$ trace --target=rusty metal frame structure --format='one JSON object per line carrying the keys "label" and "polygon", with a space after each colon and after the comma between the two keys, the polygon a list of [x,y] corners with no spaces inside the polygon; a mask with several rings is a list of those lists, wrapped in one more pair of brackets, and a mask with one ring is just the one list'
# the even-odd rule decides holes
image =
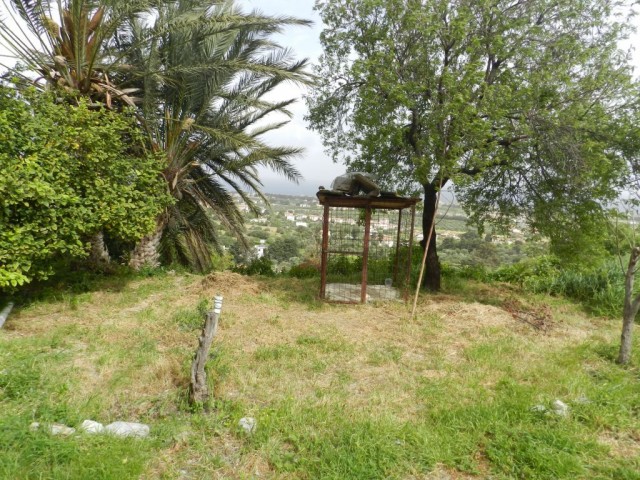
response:
{"label": "rusty metal frame structure", "polygon": [[[405,269],[404,276],[404,282],[408,284],[411,272],[411,255],[413,244],[416,204],[422,200],[418,198],[393,196],[381,197],[352,196],[342,195],[327,191],[320,190],[316,195],[323,208],[322,241],[321,248],[321,275],[320,298],[328,301],[326,293],[328,258],[329,254],[355,254],[362,255],[362,267],[360,301],[339,301],[331,300],[332,303],[367,303],[367,289],[369,250],[371,231],[371,218],[372,210],[398,210],[398,220],[395,247],[396,251],[394,270],[394,277],[398,274],[398,263],[403,210],[409,209],[410,221],[408,264]],[[330,210],[336,208],[364,209],[364,231],[362,252],[330,250]],[[406,302],[408,296],[408,289],[403,297]]]}

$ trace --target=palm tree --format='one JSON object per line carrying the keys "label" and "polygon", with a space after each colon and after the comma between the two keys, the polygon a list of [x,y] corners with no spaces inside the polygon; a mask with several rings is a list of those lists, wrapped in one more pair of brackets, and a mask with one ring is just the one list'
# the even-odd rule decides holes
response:
{"label": "palm tree", "polygon": [[[265,201],[255,167],[265,165],[293,180],[299,176],[289,162],[300,149],[268,146],[261,138],[263,134],[287,123],[264,123],[270,113],[288,113],[287,108],[293,101],[269,102],[265,97],[283,82],[307,83],[310,78],[304,71],[306,61],[293,61],[290,51],[271,41],[270,37],[288,25],[309,23],[288,17],[270,18],[257,13],[245,14],[233,7],[233,1],[185,0],[160,2],[149,0],[58,0],[2,0],[10,19],[18,14],[24,23],[0,20],[0,40],[27,71],[36,73],[37,78],[24,77],[25,81],[59,89],[72,96],[88,97],[100,106],[139,105],[140,121],[148,133],[154,149],[165,156],[164,177],[168,188],[176,200],[176,204],[158,219],[156,231],[143,238],[132,252],[131,265],[157,264],[160,239],[164,236],[165,252],[174,258],[200,268],[208,266],[211,247],[217,248],[215,217],[243,241],[243,218],[228,190],[236,191],[252,211],[257,213],[257,206],[245,192],[252,191]],[[98,258],[107,256],[102,237],[99,233],[92,240],[92,255]],[[132,98],[132,92],[142,92],[142,98]]]}
{"label": "palm tree", "polygon": [[[115,35],[133,17],[150,12],[151,3],[146,0],[133,0],[125,2],[120,0],[59,0],[54,2],[49,0],[2,0],[6,17],[0,20],[0,43],[10,51],[10,56],[29,72],[36,73],[37,78],[23,78],[29,83],[44,84],[63,91],[68,95],[89,98],[110,108],[114,100],[133,106],[136,99],[131,97],[132,90],[122,89],[112,80],[119,70],[128,68],[123,63],[123,54],[112,47]],[[13,70],[12,74],[20,73]]]}
{"label": "palm tree", "polygon": [[[292,58],[291,51],[273,42],[270,37],[288,25],[308,23],[288,17],[272,18],[256,13],[246,14],[235,8],[232,1],[179,0],[165,3],[158,8],[154,24],[149,26],[139,19],[131,23],[128,35],[121,35],[117,41],[134,67],[125,84],[142,92],[141,116],[155,150],[163,153],[166,164],[163,175],[176,203],[158,219],[156,231],[142,239],[132,253],[130,265],[136,269],[145,264],[158,265],[161,245],[166,256],[200,269],[209,267],[212,249],[218,249],[216,219],[244,242],[243,218],[230,192],[236,192],[256,215],[259,208],[247,192],[253,192],[266,202],[256,168],[266,166],[294,181],[300,176],[289,161],[301,152],[298,148],[269,146],[261,137],[264,133],[282,127],[288,120],[268,124],[266,117],[274,113],[291,115],[287,109],[295,100],[271,101],[266,97],[284,82],[307,83],[311,77],[305,72],[306,60],[297,61]],[[146,38],[152,38],[152,42],[141,42]]]}

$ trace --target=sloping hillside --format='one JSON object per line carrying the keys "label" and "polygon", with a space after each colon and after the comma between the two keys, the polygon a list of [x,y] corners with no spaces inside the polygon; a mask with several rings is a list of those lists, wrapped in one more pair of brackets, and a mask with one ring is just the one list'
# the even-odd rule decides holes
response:
{"label": "sloping hillside", "polygon": [[[640,345],[636,344],[635,367],[623,368],[613,363],[619,331],[619,321],[589,317],[572,304],[554,298],[523,298],[507,287],[467,284],[461,292],[421,297],[416,320],[409,318],[408,308],[402,303],[349,306],[318,303],[314,280],[258,279],[222,272],[208,277],[166,274],[124,282],[106,281],[100,290],[14,310],[0,336],[0,478],[110,478],[179,479],[246,478],[337,479],[590,478],[640,479]],[[190,364],[208,300],[218,293],[224,296],[222,320],[209,365],[209,377],[215,388],[215,403],[209,412],[189,410],[186,398]],[[127,439],[79,434],[63,437],[28,429],[33,421],[78,426],[85,418],[107,423],[117,420],[144,422],[152,427],[149,439]],[[247,435],[237,424],[243,416],[257,419],[257,431]],[[552,404],[557,399],[568,405],[567,416],[553,412]]]}

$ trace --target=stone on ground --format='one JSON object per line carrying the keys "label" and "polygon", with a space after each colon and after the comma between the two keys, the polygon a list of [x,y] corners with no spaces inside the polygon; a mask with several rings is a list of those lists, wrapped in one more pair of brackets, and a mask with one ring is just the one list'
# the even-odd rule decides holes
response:
{"label": "stone on ground", "polygon": [[82,431],[89,434],[97,434],[105,432],[105,427],[100,423],[89,419],[83,421],[79,428]]}
{"label": "stone on ground", "polygon": [[138,437],[140,438],[148,436],[150,430],[148,425],[132,422],[126,422],[118,421],[110,424],[105,427],[105,431],[113,435],[121,437]]}
{"label": "stone on ground", "polygon": [[239,422],[239,426],[248,434],[254,433],[256,429],[257,425],[257,422],[255,418],[251,417],[242,417]]}

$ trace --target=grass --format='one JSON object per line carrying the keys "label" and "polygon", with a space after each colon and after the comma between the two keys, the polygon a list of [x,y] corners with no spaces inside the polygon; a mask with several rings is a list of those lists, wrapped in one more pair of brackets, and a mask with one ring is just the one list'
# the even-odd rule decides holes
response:
{"label": "grass", "polygon": [[[457,280],[446,286],[444,294],[420,298],[417,318],[411,319],[403,303],[345,306],[320,303],[315,298],[316,280],[249,278],[229,273],[206,277],[164,274],[128,279],[116,288],[98,288],[76,294],[77,302],[62,297],[28,302],[13,312],[0,336],[0,478],[191,479],[232,478],[316,479],[426,479],[433,478],[640,479],[640,345],[636,342],[632,366],[624,368],[614,364],[620,322],[585,315],[578,307],[565,300]],[[214,396],[210,411],[192,410],[186,403],[189,369],[204,311],[215,293],[224,295],[222,318],[207,370]],[[75,426],[87,418],[106,423],[117,420],[140,421],[151,425],[151,438],[139,440],[80,435],[57,437],[28,429],[32,421]],[[518,321],[502,308],[505,298],[514,296],[533,309],[546,304],[552,313],[551,327],[544,332]],[[532,410],[534,404],[549,407],[556,398],[570,405],[567,418]],[[258,426],[254,435],[246,435],[237,423],[244,416],[256,417]]]}

